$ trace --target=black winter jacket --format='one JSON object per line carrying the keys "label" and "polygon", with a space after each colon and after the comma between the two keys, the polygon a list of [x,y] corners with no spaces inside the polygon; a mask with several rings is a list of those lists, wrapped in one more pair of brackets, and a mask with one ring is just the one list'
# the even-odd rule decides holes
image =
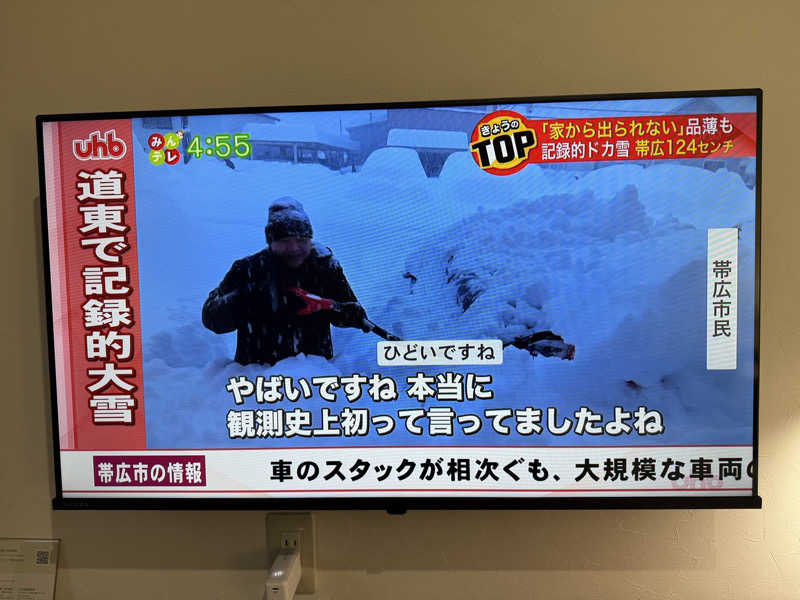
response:
{"label": "black winter jacket", "polygon": [[237,346],[235,360],[244,365],[252,363],[273,364],[284,358],[303,353],[333,358],[330,325],[349,326],[335,312],[324,310],[302,316],[296,315],[299,299],[286,288],[298,287],[313,294],[340,302],[358,302],[340,265],[329,249],[314,243],[309,256],[301,266],[295,269],[289,268],[267,248],[253,255],[235,261],[217,288],[211,291],[202,309],[202,321],[207,328],[216,333],[237,332]]}

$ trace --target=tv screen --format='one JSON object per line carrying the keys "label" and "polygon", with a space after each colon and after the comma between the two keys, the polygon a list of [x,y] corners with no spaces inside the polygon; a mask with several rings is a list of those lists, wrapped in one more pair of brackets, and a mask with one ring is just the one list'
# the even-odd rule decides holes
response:
{"label": "tv screen", "polygon": [[450,508],[485,507],[759,507],[756,472],[758,363],[761,90],[724,91],[390,104],[49,115],[37,117],[55,446],[56,507]]}

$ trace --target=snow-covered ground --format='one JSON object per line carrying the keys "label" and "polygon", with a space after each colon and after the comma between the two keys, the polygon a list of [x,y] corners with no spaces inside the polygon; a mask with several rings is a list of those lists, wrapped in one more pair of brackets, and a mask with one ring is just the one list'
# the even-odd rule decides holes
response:
{"label": "snow-covered ground", "polygon": [[[300,199],[313,224],[316,240],[332,249],[371,319],[407,339],[510,339],[527,331],[551,329],[578,347],[575,361],[531,357],[525,351],[507,347],[502,367],[422,368],[433,375],[447,370],[492,374],[494,399],[451,405],[460,413],[482,413],[485,408],[557,407],[561,418],[585,405],[609,417],[617,404],[631,411],[642,405],[662,412],[667,431],[656,437],[620,436],[500,436],[487,427],[473,437],[434,438],[437,443],[598,444],[748,443],[752,442],[755,197],[739,176],[722,169],[716,172],[664,162],[649,166],[619,165],[586,172],[547,170],[531,165],[513,176],[498,177],[480,171],[467,151],[451,155],[438,179],[427,178],[413,150],[398,148],[375,151],[358,173],[338,173],[321,166],[238,160],[233,171],[220,161],[204,157],[184,165],[154,167],[136,153],[136,193],[146,415],[149,447],[175,448],[368,443],[421,443],[405,431],[401,419],[391,437],[229,441],[225,417],[230,409],[261,409],[252,398],[238,408],[225,388],[228,377],[279,374],[295,377],[382,373],[401,381],[419,368],[377,367],[376,336],[334,328],[334,360],[299,356],[269,367],[231,363],[236,335],[214,335],[200,323],[201,305],[234,260],[262,249],[268,204],[283,195]],[[738,370],[709,372],[705,368],[707,227],[740,227]],[[352,405],[381,415],[424,405],[403,395],[398,402],[377,404],[363,398]],[[312,398],[282,408],[340,409],[345,405]]]}

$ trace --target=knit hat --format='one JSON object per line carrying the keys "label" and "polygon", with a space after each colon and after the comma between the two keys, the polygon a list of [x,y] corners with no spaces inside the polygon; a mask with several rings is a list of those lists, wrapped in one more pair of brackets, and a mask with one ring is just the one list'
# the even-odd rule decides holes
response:
{"label": "knit hat", "polygon": [[288,237],[301,238],[313,238],[313,230],[308,216],[305,212],[301,203],[293,198],[289,197],[282,197],[271,204],[268,213],[268,223],[265,229],[266,238],[268,243]]}

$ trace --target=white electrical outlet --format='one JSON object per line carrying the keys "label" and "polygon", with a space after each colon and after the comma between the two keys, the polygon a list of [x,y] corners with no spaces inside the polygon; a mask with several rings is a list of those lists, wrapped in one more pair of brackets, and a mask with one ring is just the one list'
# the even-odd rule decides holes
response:
{"label": "white electrical outlet", "polygon": [[300,552],[300,541],[303,531],[283,531],[280,536],[280,545],[282,550],[289,549],[296,549]]}
{"label": "white electrical outlet", "polygon": [[267,514],[266,523],[267,567],[272,564],[279,552],[296,548],[300,554],[301,568],[301,577],[297,587],[297,594],[313,594],[316,590],[316,551],[314,521],[312,513],[292,513],[276,512]]}

